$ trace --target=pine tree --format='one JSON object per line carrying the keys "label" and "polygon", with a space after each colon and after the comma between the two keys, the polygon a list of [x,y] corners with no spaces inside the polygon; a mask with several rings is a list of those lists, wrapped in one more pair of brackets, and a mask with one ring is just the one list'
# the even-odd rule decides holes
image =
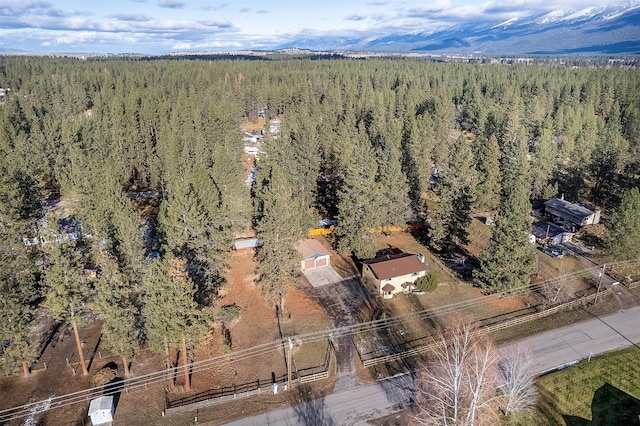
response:
{"label": "pine tree", "polygon": [[463,245],[468,243],[468,233],[467,228],[471,221],[470,211],[476,195],[477,179],[475,171],[475,164],[470,146],[464,137],[460,136],[452,147],[448,167],[442,174],[441,186],[439,184],[440,201],[431,225],[430,236],[430,244],[437,250],[452,250],[456,244]]}
{"label": "pine tree", "polygon": [[240,159],[242,158],[239,151],[233,147],[219,146],[213,152],[214,161],[211,171],[211,178],[220,194],[219,217],[220,224],[219,233],[222,238],[216,241],[216,249],[225,252],[231,245],[233,237],[239,232],[245,228],[251,217],[251,211],[249,195],[249,190],[243,182],[244,171]]}
{"label": "pine tree", "polygon": [[528,157],[528,146],[526,142],[526,138],[519,130],[514,138],[503,142],[502,149],[501,165],[500,169],[502,173],[502,186],[504,194],[507,196],[516,188],[523,187],[530,193],[531,181],[531,172]]}
{"label": "pine tree", "polygon": [[203,302],[214,287],[219,284],[226,259],[223,254],[227,252],[230,242],[230,237],[220,216],[221,196],[207,170],[199,164],[192,171],[186,170],[181,173],[177,173],[168,185],[168,196],[161,204],[158,219],[160,235],[164,251],[174,256],[186,259],[189,275],[198,288],[198,300]]}
{"label": "pine tree", "polygon": [[554,189],[550,182],[558,157],[558,153],[555,145],[552,140],[551,130],[547,127],[543,127],[534,147],[532,165],[531,169],[532,173],[533,189],[533,197],[537,199],[547,199],[557,196],[557,188]]}
{"label": "pine tree", "polygon": [[[320,152],[320,143],[317,130],[308,117],[301,116],[297,128],[291,130],[289,135],[290,141],[288,152],[281,152],[278,161],[282,167],[286,166],[289,181],[298,192],[296,196],[300,198],[303,205],[310,206],[314,203],[316,196],[317,184],[320,168],[321,159]],[[279,138],[275,145],[285,145],[282,137]]]}
{"label": "pine tree", "polygon": [[491,291],[505,291],[527,284],[535,266],[529,238],[531,231],[531,220],[530,215],[531,205],[529,200],[531,189],[529,166],[527,156],[528,150],[523,138],[517,137],[504,143],[502,163],[505,180],[505,188],[506,198],[502,203],[488,246],[483,250],[479,258],[480,264],[479,268],[474,271],[474,276],[480,286]]}
{"label": "pine tree", "polygon": [[0,338],[4,341],[9,341],[10,345],[4,349],[2,368],[6,374],[10,374],[21,365],[25,376],[29,374],[29,364],[35,359],[38,346],[33,340],[30,329],[34,320],[32,303],[39,297],[36,278],[38,274],[36,259],[40,258],[39,246],[34,244],[38,236],[36,223],[42,214],[40,190],[31,177],[22,171],[14,169],[0,148],[0,295],[0,316],[4,319],[0,324]]}
{"label": "pine tree", "polygon": [[144,278],[143,315],[145,322],[145,329],[151,348],[158,353],[164,353],[166,357],[166,366],[171,375],[169,379],[170,387],[174,386],[173,373],[177,371],[171,361],[170,350],[174,349],[181,352],[183,360],[183,369],[186,389],[190,389],[189,366],[193,353],[206,333],[208,317],[199,307],[194,298],[196,291],[196,287],[186,271],[186,259],[169,256],[154,261]]}
{"label": "pine tree", "polygon": [[34,268],[34,259],[24,245],[20,244],[11,245],[12,239],[0,238],[0,246],[4,247],[0,252],[0,295],[0,315],[3,319],[0,323],[0,336],[3,342],[10,342],[9,346],[4,348],[3,360],[1,364],[3,372],[8,375],[12,373],[21,366],[25,376],[30,373],[29,366],[36,356],[39,348],[32,338],[31,327],[34,321],[34,312],[32,304],[38,295],[36,284],[36,272]]}
{"label": "pine tree", "polygon": [[258,281],[261,286],[270,305],[278,308],[281,312],[285,312],[284,302],[288,287],[293,284],[298,271],[299,254],[295,248],[297,243],[305,236],[305,229],[301,221],[302,214],[299,203],[294,197],[294,193],[286,179],[284,173],[277,164],[273,164],[268,171],[268,175],[262,178],[257,195],[259,202],[255,217],[257,234],[262,245],[257,252],[258,265],[257,272],[259,277]]}
{"label": "pine tree", "polygon": [[482,139],[476,138],[474,145],[477,162],[476,166],[479,176],[479,184],[476,205],[478,210],[485,211],[492,211],[498,208],[500,203],[501,185],[500,158],[500,149],[496,137],[492,134],[486,143],[482,143]]}
{"label": "pine tree", "polygon": [[498,217],[493,228],[492,236],[488,245],[482,252],[479,259],[480,265],[473,274],[479,286],[490,291],[497,292],[505,291],[526,285],[535,267],[534,259],[529,242],[529,236],[531,232],[529,193],[528,186],[518,185],[513,188],[503,203]]}
{"label": "pine tree", "polygon": [[624,195],[620,203],[612,214],[607,227],[608,233],[606,239],[607,246],[612,257],[616,260],[631,260],[640,258],[640,194],[638,187],[634,187]]}
{"label": "pine tree", "polygon": [[379,187],[376,183],[377,167],[373,151],[366,138],[362,134],[357,136],[357,141],[350,161],[347,165],[343,184],[339,190],[338,196],[339,200],[338,207],[338,223],[335,233],[338,238],[338,247],[341,252],[347,254],[352,253],[361,259],[375,256],[375,250],[370,230],[382,222],[380,214],[381,195]]}
{"label": "pine tree", "polygon": [[591,196],[594,202],[601,203],[606,202],[614,191],[615,179],[629,145],[628,141],[616,130],[616,125],[611,125],[607,124],[601,131],[598,138],[597,144],[592,154],[590,168],[592,179],[595,182],[592,188]]}
{"label": "pine tree", "polygon": [[102,253],[99,260],[101,271],[98,279],[95,285],[96,293],[94,300],[96,311],[103,320],[101,342],[103,346],[122,358],[125,377],[129,375],[129,364],[132,360],[139,345],[137,336],[138,332],[138,322],[139,313],[136,304],[137,295],[133,290],[133,285],[127,280],[126,276],[120,273],[117,260],[107,253]]}
{"label": "pine tree", "polygon": [[401,142],[402,162],[402,170],[406,177],[409,190],[408,194],[411,200],[413,209],[420,212],[420,207],[422,203],[422,183],[420,177],[420,169],[418,164],[419,160],[416,156],[420,151],[414,147],[418,144],[418,132],[417,123],[414,114],[408,114],[404,122]]}
{"label": "pine tree", "polygon": [[82,322],[81,315],[86,309],[87,287],[83,278],[83,266],[80,253],[73,244],[57,244],[50,251],[48,261],[49,266],[45,270],[45,282],[47,289],[45,304],[53,313],[54,319],[70,324],[74,331],[81,368],[84,375],[88,374],[78,330]]}
{"label": "pine tree", "polygon": [[565,168],[564,173],[567,177],[567,181],[565,187],[568,197],[572,199],[579,199],[586,198],[589,194],[587,183],[589,179],[589,172],[592,154],[597,143],[600,123],[592,116],[585,121],[582,128],[577,135],[575,143],[576,149],[570,154],[568,166]]}
{"label": "pine tree", "polygon": [[410,216],[410,209],[409,190],[406,175],[402,172],[401,155],[399,147],[399,131],[398,122],[394,122],[394,128],[397,128],[396,133],[387,135],[379,135],[378,146],[378,176],[377,180],[380,186],[381,196],[381,216],[383,220],[381,223],[383,229],[385,225],[389,227],[394,226],[404,228]]}

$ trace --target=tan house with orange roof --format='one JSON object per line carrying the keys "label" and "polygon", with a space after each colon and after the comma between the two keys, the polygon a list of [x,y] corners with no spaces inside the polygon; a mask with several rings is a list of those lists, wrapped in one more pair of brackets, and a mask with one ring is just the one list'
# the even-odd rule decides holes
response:
{"label": "tan house with orange roof", "polygon": [[375,286],[379,295],[386,299],[390,299],[396,294],[413,290],[415,288],[414,283],[418,278],[426,274],[427,266],[424,262],[424,258],[420,255],[408,253],[400,253],[396,254],[386,255],[369,260],[363,262],[363,268],[362,275],[364,280]]}

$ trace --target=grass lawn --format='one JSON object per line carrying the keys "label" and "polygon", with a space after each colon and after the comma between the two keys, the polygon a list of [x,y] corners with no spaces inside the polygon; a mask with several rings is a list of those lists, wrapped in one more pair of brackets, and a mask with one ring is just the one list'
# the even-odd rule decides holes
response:
{"label": "grass lawn", "polygon": [[635,295],[635,296],[640,298],[640,286],[636,287],[629,289],[630,292]]}
{"label": "grass lawn", "polygon": [[468,228],[469,236],[469,244],[465,247],[469,253],[477,257],[479,256],[481,252],[488,244],[491,237],[492,230],[492,226],[486,225],[481,219],[476,217],[477,218],[473,218]]}
{"label": "grass lawn", "polygon": [[620,308],[619,302],[612,293],[600,298],[597,305],[590,305],[559,312],[555,314],[522,324],[516,325],[505,329],[499,330],[491,334],[492,337],[497,344],[502,344],[520,339],[535,333],[540,333],[582,321],[588,320],[598,316],[603,316],[617,312]]}
{"label": "grass lawn", "polygon": [[632,347],[627,349],[593,358],[589,361],[583,361],[578,365],[540,377],[537,381],[538,397],[538,407],[525,417],[518,419],[506,418],[502,425],[525,425],[529,426],[544,425],[627,425],[638,424],[638,416],[640,412],[640,348]]}

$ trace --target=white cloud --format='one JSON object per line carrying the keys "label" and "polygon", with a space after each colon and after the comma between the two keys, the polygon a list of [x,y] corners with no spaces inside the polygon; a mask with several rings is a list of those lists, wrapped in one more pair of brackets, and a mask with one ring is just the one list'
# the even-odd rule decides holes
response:
{"label": "white cloud", "polygon": [[609,1],[566,0],[560,5],[544,0],[355,0],[325,0],[321,2],[292,2],[288,0],[276,0],[258,5],[252,0],[219,1],[199,0],[112,0],[108,2],[82,2],[83,11],[73,10],[76,0],[0,0],[0,45],[7,48],[53,49],[62,45],[74,47],[86,51],[98,48],[104,51],[114,52],[121,48],[137,48],[147,51],[165,52],[177,49],[236,48],[269,48],[298,36],[339,35],[346,36],[421,31],[433,31],[470,21],[492,21],[496,23],[531,14],[543,14],[559,8],[577,11]]}
{"label": "white cloud", "polygon": [[186,4],[182,1],[178,0],[160,0],[158,3],[159,6],[163,8],[177,9],[181,9],[185,7]]}

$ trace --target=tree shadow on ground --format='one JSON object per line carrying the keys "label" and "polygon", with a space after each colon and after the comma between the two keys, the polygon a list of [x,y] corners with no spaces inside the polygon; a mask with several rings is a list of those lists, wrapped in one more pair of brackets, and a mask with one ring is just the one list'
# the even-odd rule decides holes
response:
{"label": "tree shadow on ground", "polygon": [[592,420],[588,420],[575,416],[564,415],[564,419],[567,426],[624,425],[628,426],[635,425],[640,425],[640,400],[617,388],[608,383],[606,383],[595,391],[591,404]]}
{"label": "tree shadow on ground", "polygon": [[124,388],[124,378],[117,377],[113,379],[103,387],[103,395],[112,395],[113,399],[114,409],[118,409],[117,408],[121,394]]}
{"label": "tree shadow on ground", "polygon": [[480,266],[479,259],[465,248],[452,242],[439,251],[431,247],[429,238],[427,228],[411,230],[411,235],[420,243],[429,249],[433,255],[437,257],[448,269],[455,273],[460,280],[470,283],[473,281],[472,271]]}
{"label": "tree shadow on ground", "polygon": [[404,409],[414,404],[415,398],[415,370],[413,370],[408,374],[401,375],[388,379],[382,380],[378,382],[379,385],[385,393],[387,400],[399,409]]}
{"label": "tree shadow on ground", "polygon": [[335,424],[326,408],[324,395],[315,395],[309,386],[303,384],[296,387],[293,391],[292,395],[293,403],[293,407],[298,419],[298,423],[307,426],[334,426]]}

